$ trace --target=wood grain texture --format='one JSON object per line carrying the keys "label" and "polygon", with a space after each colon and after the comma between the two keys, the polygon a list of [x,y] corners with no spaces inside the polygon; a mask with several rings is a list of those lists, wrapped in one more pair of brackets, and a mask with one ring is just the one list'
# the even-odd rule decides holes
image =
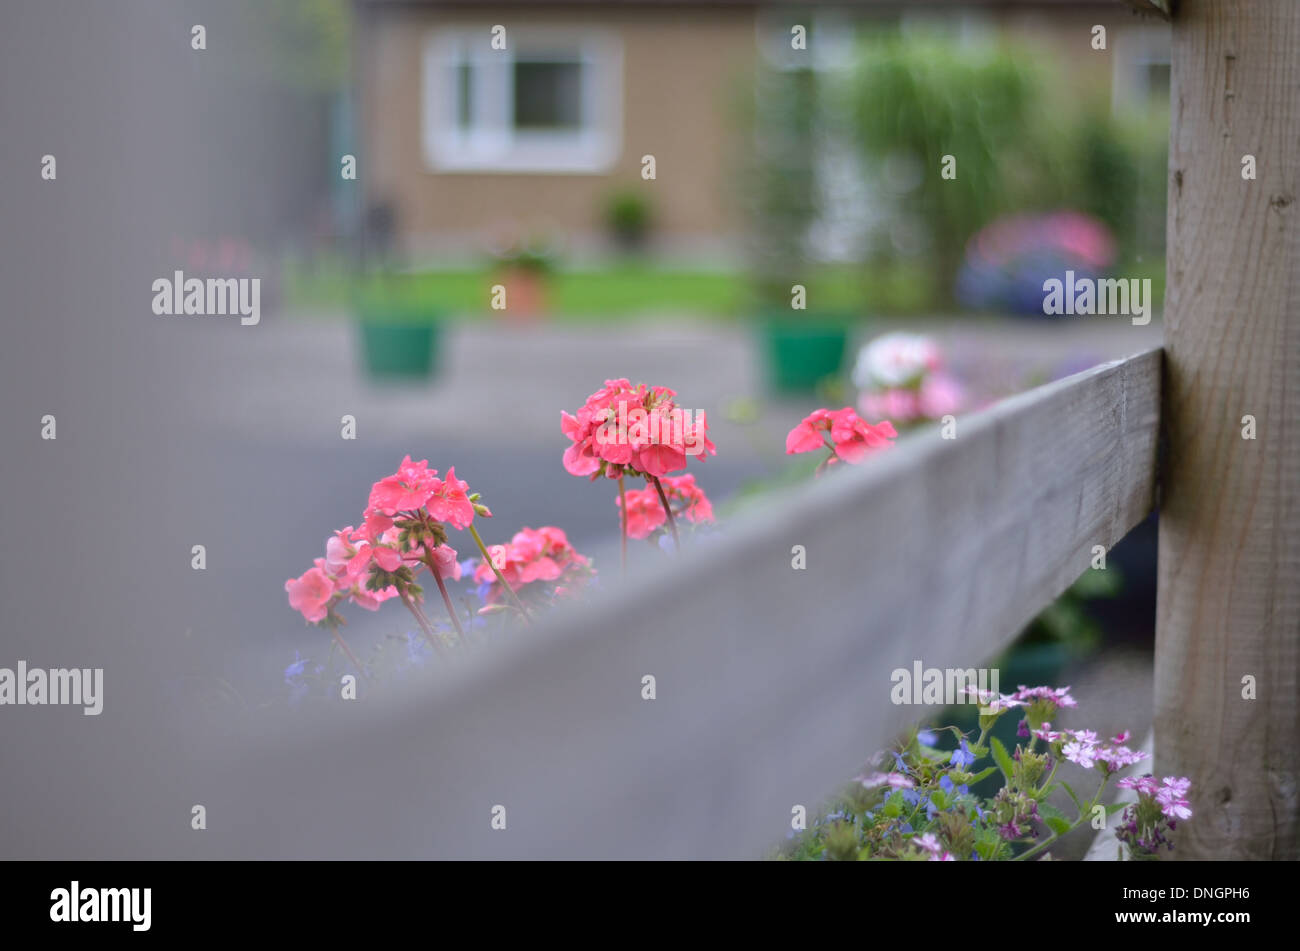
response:
{"label": "wood grain texture", "polygon": [[[1092,545],[1114,543],[1150,511],[1153,499],[1161,361],[1158,349],[1042,387],[959,422],[956,440],[920,435],[862,465],[800,487],[727,524],[724,535],[620,589],[612,576],[597,602],[550,616],[545,626],[489,651],[472,652],[437,681],[420,681],[400,703],[389,697],[351,705],[304,723],[277,722],[258,713],[259,750],[242,737],[228,752],[203,751],[214,772],[197,785],[211,816],[239,816],[239,826],[216,835],[187,836],[182,828],[163,850],[214,856],[567,857],[723,858],[757,856],[789,830],[792,805],[805,804],[810,814],[893,735],[933,709],[890,702],[891,672],[898,667],[979,667],[1089,566]],[[490,829],[490,809],[507,806],[507,830]],[[657,700],[641,699],[641,677],[657,678]],[[806,546],[807,570],[791,568],[793,545]]]}
{"label": "wood grain texture", "polygon": [[[1179,827],[1175,856],[1190,858],[1300,859],[1300,799],[1297,794],[1300,718],[1297,698],[1300,663],[1300,294],[1300,253],[1296,201],[1300,188],[1300,5],[1292,0],[1183,0],[1172,28],[1172,115],[1170,159],[1165,413],[1169,452],[1162,479],[1156,669],[1156,762],[1160,775],[1187,775],[1192,781],[1194,820]],[[1255,155],[1258,180],[1242,180],[1242,158]],[[1258,439],[1242,439],[1242,416],[1256,418]],[[1243,699],[1242,677],[1257,678],[1258,700]]]}

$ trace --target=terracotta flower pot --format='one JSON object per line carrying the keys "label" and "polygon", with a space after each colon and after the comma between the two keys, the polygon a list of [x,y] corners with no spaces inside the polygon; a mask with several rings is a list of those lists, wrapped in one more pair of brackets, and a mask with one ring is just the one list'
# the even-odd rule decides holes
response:
{"label": "terracotta flower pot", "polygon": [[508,267],[499,272],[494,282],[505,287],[506,294],[505,309],[499,313],[507,319],[525,322],[536,322],[546,311],[546,276],[533,268]]}

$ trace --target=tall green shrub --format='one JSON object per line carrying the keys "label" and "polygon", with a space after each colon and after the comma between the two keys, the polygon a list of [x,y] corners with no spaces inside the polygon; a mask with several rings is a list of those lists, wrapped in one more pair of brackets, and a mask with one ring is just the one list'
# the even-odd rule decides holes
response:
{"label": "tall green shrub", "polygon": [[[864,42],[856,78],[856,113],[862,147],[873,165],[901,156],[918,164],[922,171],[915,189],[900,197],[900,210],[918,215],[928,228],[936,279],[949,291],[967,239],[1043,177],[1045,162],[1036,140],[1043,139],[1039,93],[1043,81],[1032,57],[1007,49],[972,49],[950,41],[885,36]],[[941,158],[947,154],[956,157],[956,178],[941,178]]]}

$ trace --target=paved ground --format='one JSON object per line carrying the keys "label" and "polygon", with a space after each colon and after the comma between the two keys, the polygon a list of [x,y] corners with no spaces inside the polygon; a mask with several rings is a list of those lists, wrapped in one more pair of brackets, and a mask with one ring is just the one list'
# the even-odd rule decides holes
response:
{"label": "paved ground", "polygon": [[[487,325],[457,325],[447,330],[442,374],[428,384],[376,386],[365,381],[357,369],[352,326],[341,319],[268,319],[253,331],[190,324],[186,331],[205,334],[204,361],[191,369],[195,375],[216,371],[207,421],[235,437],[283,445],[339,445],[338,417],[349,412],[359,420],[359,444],[437,447],[444,440],[537,449],[564,446],[558,430],[559,410],[573,408],[608,377],[624,376],[674,387],[687,407],[706,409],[724,456],[766,460],[811,403],[767,400],[754,338],[747,327],[666,321],[604,327]],[[955,364],[1006,377],[1048,374],[1064,366],[1082,367],[1159,344],[1160,326],[1135,327],[1123,321],[1067,324],[1040,320],[952,320],[922,325],[943,343]],[[761,405],[760,440],[730,416],[740,400]],[[863,338],[901,325],[880,322]]]}

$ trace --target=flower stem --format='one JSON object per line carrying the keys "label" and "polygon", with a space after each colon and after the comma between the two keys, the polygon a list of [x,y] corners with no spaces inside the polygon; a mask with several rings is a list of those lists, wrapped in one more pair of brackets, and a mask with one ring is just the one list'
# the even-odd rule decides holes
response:
{"label": "flower stem", "polygon": [[618,479],[620,510],[621,542],[621,564],[622,576],[626,579],[627,564],[628,516],[624,480],[624,476],[620,475]]}
{"label": "flower stem", "polygon": [[425,549],[426,563],[434,577],[452,623],[456,630],[460,640],[465,643],[466,639],[465,632],[460,622],[456,611],[452,603],[444,581],[431,553],[426,545]]}
{"label": "flower stem", "polygon": [[[1083,811],[1080,817],[1065,831],[1067,835],[1088,819],[1100,799],[1109,777],[1104,777],[1099,787],[1096,794]],[[1054,834],[1050,838],[1038,844],[1015,858],[1016,861],[1024,861],[1037,854],[1064,836],[1060,834]]]}
{"label": "flower stem", "polygon": [[409,595],[403,588],[399,587],[399,596],[415,618],[428,642],[440,656],[444,655],[443,645],[437,639],[426,617],[417,607]]}
{"label": "flower stem", "polygon": [[526,610],[514,591],[507,582],[493,560],[475,526],[471,522],[469,529],[482,555],[487,563],[492,569],[499,583],[507,594],[515,607],[527,622],[531,624],[531,617]]}
{"label": "flower stem", "polygon": [[342,649],[364,678],[368,680],[369,676],[346,643],[338,632],[337,628],[332,628],[331,630],[334,640]]}
{"label": "flower stem", "polygon": [[657,476],[650,476],[651,480],[654,484],[663,507],[674,539],[675,546],[675,550],[680,551],[681,547],[676,521],[661,483]]}

